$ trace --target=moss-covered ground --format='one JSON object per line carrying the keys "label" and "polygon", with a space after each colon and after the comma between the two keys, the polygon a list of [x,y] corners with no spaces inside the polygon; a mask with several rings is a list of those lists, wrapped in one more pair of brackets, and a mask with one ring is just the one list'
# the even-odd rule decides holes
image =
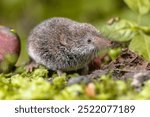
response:
{"label": "moss-covered ground", "polygon": [[30,73],[25,71],[24,69],[20,67],[21,68],[17,68],[15,72],[7,74],[0,74],[0,99],[30,99],[37,99],[64,100],[69,100],[67,99],[75,100],[90,99],[94,100],[115,99],[150,99],[150,81],[145,82],[144,86],[140,92],[135,91],[131,86],[131,81],[113,80],[111,76],[112,75],[104,75],[97,79],[93,79],[88,83],[82,82],[76,83],[72,85],[68,85],[68,80],[71,78],[78,78],[79,74],[63,74],[62,76],[58,76],[58,75],[54,73],[50,79],[49,75],[48,70],[42,67],[39,68]]}

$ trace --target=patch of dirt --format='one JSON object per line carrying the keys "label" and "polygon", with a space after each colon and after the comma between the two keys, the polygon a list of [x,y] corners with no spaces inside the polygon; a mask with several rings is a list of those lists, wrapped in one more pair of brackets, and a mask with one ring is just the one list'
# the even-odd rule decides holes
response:
{"label": "patch of dirt", "polygon": [[141,57],[137,55],[137,54],[133,52],[128,49],[123,49],[120,56],[116,59],[108,64],[109,65],[105,65],[101,67],[101,70],[97,70],[93,72],[90,74],[92,78],[95,77],[97,77],[103,75],[105,73],[112,72],[113,76],[114,79],[125,80],[128,78],[133,78],[133,77],[135,74],[140,72],[141,71],[149,71],[150,69],[150,63],[146,61]]}

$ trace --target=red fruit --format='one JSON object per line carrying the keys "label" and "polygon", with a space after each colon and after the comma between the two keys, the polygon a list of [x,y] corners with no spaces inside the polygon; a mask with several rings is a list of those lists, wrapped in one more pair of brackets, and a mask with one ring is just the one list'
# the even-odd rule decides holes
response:
{"label": "red fruit", "polygon": [[20,41],[18,36],[15,32],[15,30],[4,26],[0,26],[0,73],[2,72],[6,72],[10,70],[16,63],[18,59],[20,52]]}

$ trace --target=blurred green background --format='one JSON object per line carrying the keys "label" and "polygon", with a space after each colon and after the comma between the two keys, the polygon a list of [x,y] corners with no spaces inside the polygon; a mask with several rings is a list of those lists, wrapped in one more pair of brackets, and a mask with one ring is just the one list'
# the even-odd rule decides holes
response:
{"label": "blurred green background", "polygon": [[[11,27],[16,29],[21,39],[22,48],[20,57],[18,63],[18,65],[25,63],[28,59],[26,48],[26,42],[28,35],[32,28],[43,20],[52,17],[66,17],[82,22],[87,22],[92,24],[98,28],[99,29],[112,17],[119,17],[132,20],[137,20],[136,13],[134,13],[130,10],[128,8],[123,1],[123,0],[74,0],[0,0],[0,25],[3,25]],[[144,21],[141,23],[145,25],[150,25],[149,20],[150,22],[150,15],[143,17]]]}

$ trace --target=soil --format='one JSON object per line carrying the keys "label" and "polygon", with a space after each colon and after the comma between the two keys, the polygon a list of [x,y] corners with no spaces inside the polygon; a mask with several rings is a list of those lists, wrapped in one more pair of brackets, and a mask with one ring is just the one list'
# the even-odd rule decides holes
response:
{"label": "soil", "polygon": [[113,61],[112,60],[109,64],[101,66],[100,70],[96,70],[94,71],[89,75],[88,76],[92,78],[96,78],[103,75],[108,73],[111,72],[113,76],[114,79],[123,80],[125,80],[129,78],[133,78],[135,74],[139,73],[140,72],[146,71],[150,71],[150,63],[146,61],[140,56],[139,56],[135,53],[126,48],[127,49],[123,49],[120,55],[121,56],[117,56],[119,57]]}

